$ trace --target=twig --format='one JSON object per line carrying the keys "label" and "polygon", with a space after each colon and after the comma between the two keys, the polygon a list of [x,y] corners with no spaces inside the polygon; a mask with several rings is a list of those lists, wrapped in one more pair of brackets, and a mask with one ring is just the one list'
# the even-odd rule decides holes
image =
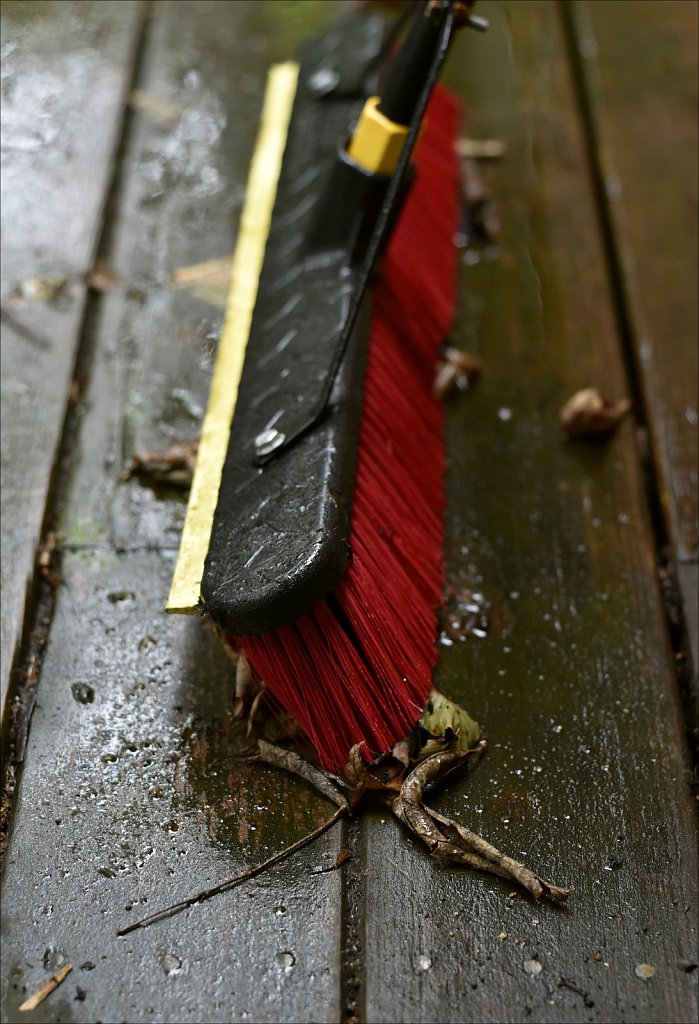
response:
{"label": "twig", "polygon": [[318,827],[291,845],[259,864],[212,887],[168,907],[155,912],[137,921],[118,929],[117,936],[124,936],[140,928],[144,928],[157,921],[173,916],[182,911],[238,886],[244,882],[250,880],[310,843],[330,829],[348,811],[347,803],[336,810],[334,814]]}
{"label": "twig", "polygon": [[46,981],[29,997],[18,1007],[19,1011],[24,1012],[33,1010],[44,1001],[50,993],[56,989],[63,981],[72,969],[72,964],[65,964]]}
{"label": "twig", "polygon": [[273,766],[278,767],[297,775],[307,781],[319,792],[339,807],[347,808],[348,803],[344,795],[326,773],[316,768],[293,751],[276,746],[260,739],[258,745],[260,758],[265,762]]}
{"label": "twig", "polygon": [[543,895],[562,902],[568,898],[570,890],[546,881],[522,864],[507,856],[482,838],[457,822],[438,813],[423,802],[425,790],[461,764],[473,751],[444,751],[426,758],[405,779],[398,796],[393,799],[390,805],[393,812],[413,833],[425,843],[435,859],[461,863],[519,883],[537,900]]}

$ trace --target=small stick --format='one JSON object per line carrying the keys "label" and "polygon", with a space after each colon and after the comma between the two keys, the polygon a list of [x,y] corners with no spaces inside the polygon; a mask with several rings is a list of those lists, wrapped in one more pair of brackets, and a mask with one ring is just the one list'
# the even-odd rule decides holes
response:
{"label": "small stick", "polygon": [[24,1012],[33,1010],[46,999],[48,995],[60,985],[72,969],[72,964],[65,964],[46,981],[29,997],[18,1007],[19,1011]]}
{"label": "small stick", "polygon": [[140,928],[144,928],[155,922],[171,916],[229,890],[253,878],[310,843],[330,829],[349,809],[346,804],[337,809],[334,814],[318,827],[288,847],[259,864],[210,888],[168,907],[155,912],[137,921],[117,929],[117,936],[124,936]]}
{"label": "small stick", "polygon": [[316,768],[293,751],[276,746],[260,739],[258,745],[260,757],[264,762],[297,775],[307,781],[319,792],[339,807],[347,807],[347,801],[344,795],[326,773]]}

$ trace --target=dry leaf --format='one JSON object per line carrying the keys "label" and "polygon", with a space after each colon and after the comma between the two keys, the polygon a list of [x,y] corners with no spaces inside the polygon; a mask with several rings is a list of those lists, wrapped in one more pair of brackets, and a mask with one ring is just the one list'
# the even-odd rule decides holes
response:
{"label": "dry leaf", "polygon": [[[463,864],[517,882],[529,891],[536,900],[544,894],[558,901],[565,901],[569,895],[569,890],[545,881],[525,866],[504,854],[482,838],[458,823],[438,813],[423,803],[423,797],[427,787],[443,779],[446,774],[461,766],[473,751],[442,751],[423,760],[405,780],[399,794],[391,803],[392,812],[427,846],[433,858]],[[484,743],[475,749],[483,749]]]}
{"label": "dry leaf", "polygon": [[483,367],[482,361],[474,354],[451,347],[447,347],[444,351],[442,360],[439,365],[433,385],[433,394],[438,400],[443,401],[456,390],[466,390],[481,374]]}
{"label": "dry leaf", "polygon": [[191,442],[176,442],[163,452],[151,451],[140,452],[133,455],[130,467],[121,475],[120,480],[124,482],[135,476],[153,483],[163,484],[185,490],[190,489],[195,466],[199,440]]}
{"label": "dry leaf", "polygon": [[462,158],[463,220],[460,233],[464,236],[463,246],[475,241],[484,244],[494,241],[500,231],[500,222],[496,204],[490,189],[482,177],[474,160],[469,158]]}
{"label": "dry leaf", "polygon": [[101,293],[112,292],[122,292],[132,299],[142,303],[145,297],[143,291],[131,286],[104,262],[98,261],[85,277],[86,282],[92,289]]}
{"label": "dry leaf", "polygon": [[623,417],[628,413],[631,407],[631,400],[625,399],[613,402],[606,398],[594,386],[577,391],[559,411],[559,423],[569,437],[577,439],[607,435],[614,431]]}
{"label": "dry leaf", "polygon": [[410,763],[409,745],[406,739],[395,744],[391,751],[382,754],[370,762],[366,762],[361,753],[364,744],[356,744],[350,752],[348,761],[341,775],[352,791],[352,806],[355,806],[366,791],[391,792],[399,792]]}
{"label": "dry leaf", "polygon": [[470,717],[466,711],[437,690],[432,690],[426,702],[419,723],[421,744],[418,754],[418,759],[422,759],[443,750],[469,751],[476,747],[481,734],[480,726]]}

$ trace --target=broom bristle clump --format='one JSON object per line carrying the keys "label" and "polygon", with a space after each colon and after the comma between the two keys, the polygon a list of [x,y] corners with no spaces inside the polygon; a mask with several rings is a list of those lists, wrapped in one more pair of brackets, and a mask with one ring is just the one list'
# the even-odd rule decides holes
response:
{"label": "broom bristle clump", "polygon": [[315,747],[324,766],[334,770],[344,765],[352,745],[364,741],[367,756],[387,750],[415,725],[429,691],[436,657],[437,613],[442,587],[444,441],[442,407],[431,394],[437,355],[453,316],[456,260],[453,242],[459,215],[460,175],[455,146],[459,104],[444,88],[436,88],[428,108],[426,126],[415,153],[417,175],[384,259],[374,297],[350,538],[351,555],[345,575],[328,598],[309,613],[273,633],[234,639],[274,698],[296,719]]}

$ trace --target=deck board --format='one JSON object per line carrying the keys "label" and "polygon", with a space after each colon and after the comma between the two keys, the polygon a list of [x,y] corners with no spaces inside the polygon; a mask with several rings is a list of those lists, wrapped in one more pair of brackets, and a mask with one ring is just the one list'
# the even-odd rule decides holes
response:
{"label": "deck board", "polygon": [[[140,4],[132,0],[114,7],[98,2],[41,4],[11,1],[3,4],[2,269],[2,471],[2,596],[0,660],[0,713],[5,702],[11,668],[24,627],[24,615],[51,478],[67,408],[86,300],[85,276],[94,261],[140,26]],[[48,302],[15,294],[28,280],[42,278],[65,278],[63,294]]]}
{"label": "deck board", "polygon": [[[557,410],[575,389],[593,384],[617,399],[628,389],[587,165],[586,152],[557,5],[529,4],[482,5],[493,26],[485,39],[465,39],[463,59],[452,58],[451,76],[470,101],[472,135],[503,139],[508,154],[488,175],[500,207],[499,251],[463,267],[457,340],[480,355],[485,365],[482,381],[451,408],[449,427],[448,573],[451,579],[486,598],[489,633],[443,649],[439,680],[486,727],[491,746],[483,762],[439,798],[440,806],[549,878],[574,889],[567,909],[533,904],[503,883],[432,863],[391,824],[375,818],[366,826],[366,1019],[374,1021],[687,1021],[695,1013],[696,983],[676,966],[695,946],[695,832],[679,701],[655,573],[655,553],[632,422],[604,444],[567,443],[558,429]],[[657,972],[649,983],[637,978],[634,968],[647,961]],[[534,959],[543,965],[537,978],[529,978],[524,965]],[[559,986],[563,977],[587,995]]]}
{"label": "deck board", "polygon": [[670,557],[676,563],[694,660],[693,702],[697,697],[697,571],[699,528],[699,367],[698,363],[699,309],[695,286],[699,272],[696,229],[699,171],[696,109],[699,98],[697,4],[683,1],[674,3],[577,4],[573,23],[594,126],[595,155],[605,192],[605,203],[613,235],[633,353],[655,461],[660,478],[659,497],[671,546]]}

